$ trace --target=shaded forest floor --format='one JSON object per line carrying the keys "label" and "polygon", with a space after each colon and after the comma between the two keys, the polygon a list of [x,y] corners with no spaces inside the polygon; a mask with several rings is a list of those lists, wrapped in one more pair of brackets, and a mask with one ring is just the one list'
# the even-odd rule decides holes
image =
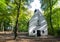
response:
{"label": "shaded forest floor", "polygon": [[55,38],[52,36],[48,36],[50,35],[46,36],[34,37],[30,37],[26,34],[28,33],[18,33],[18,35],[15,41],[14,39],[14,35],[11,31],[10,33],[4,32],[6,33],[0,33],[0,42],[60,42],[60,38]]}

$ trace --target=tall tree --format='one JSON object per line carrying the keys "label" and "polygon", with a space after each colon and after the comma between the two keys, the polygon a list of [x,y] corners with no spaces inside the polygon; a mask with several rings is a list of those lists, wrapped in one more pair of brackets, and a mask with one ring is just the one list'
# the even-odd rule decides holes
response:
{"label": "tall tree", "polygon": [[[42,0],[42,9],[43,9],[45,14],[44,14],[48,23],[48,26],[49,34],[53,34],[53,27],[52,16],[53,6],[56,4],[57,0]],[[47,17],[48,17],[48,18],[47,19]]]}
{"label": "tall tree", "polygon": [[50,12],[49,16],[51,16],[49,18],[50,22],[50,26],[52,30],[51,29],[52,33],[52,35],[54,31],[52,21],[52,16],[51,18],[52,14],[52,0],[49,0]]}
{"label": "tall tree", "polygon": [[25,12],[22,13],[22,11],[25,11],[25,7],[24,6],[27,0],[14,0],[17,7],[17,12],[15,25],[14,30],[15,38],[14,38],[15,40],[17,36],[18,24],[19,16]]}
{"label": "tall tree", "polygon": [[[1,28],[4,28],[5,28],[8,23],[9,25],[10,17],[11,14],[7,13],[9,12],[8,9],[8,8],[5,2],[7,1],[4,0],[0,0],[0,16]],[[8,27],[8,26],[7,25],[7,27]],[[3,29],[3,30],[4,30],[5,29]]]}
{"label": "tall tree", "polygon": [[17,10],[16,21],[14,29],[14,33],[15,35],[14,39],[16,39],[17,35],[17,31],[18,25],[18,20],[20,12],[20,6],[21,8],[20,4],[21,6],[21,0],[18,0],[18,3],[17,0],[15,0],[15,2],[17,6]]}

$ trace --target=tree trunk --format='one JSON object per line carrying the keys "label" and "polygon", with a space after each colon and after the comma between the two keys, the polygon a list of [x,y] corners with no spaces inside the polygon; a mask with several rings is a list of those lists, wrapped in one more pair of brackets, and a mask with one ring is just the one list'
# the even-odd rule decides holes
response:
{"label": "tree trunk", "polygon": [[17,6],[17,12],[16,21],[14,29],[14,39],[16,39],[17,35],[18,24],[18,20],[20,12],[20,8],[21,0],[18,0],[20,1],[16,4]]}
{"label": "tree trunk", "polygon": [[1,25],[1,29],[4,33],[4,22],[2,22]]}
{"label": "tree trunk", "polygon": [[54,31],[52,23],[52,16],[51,18],[52,12],[52,0],[49,0],[50,8],[50,15],[49,13],[50,19],[50,24],[52,31],[51,30],[52,34]]}

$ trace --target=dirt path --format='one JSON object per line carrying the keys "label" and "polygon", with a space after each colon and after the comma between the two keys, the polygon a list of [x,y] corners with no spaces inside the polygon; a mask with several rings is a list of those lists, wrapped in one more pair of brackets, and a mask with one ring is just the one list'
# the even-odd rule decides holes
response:
{"label": "dirt path", "polygon": [[17,37],[17,39],[15,40],[13,40],[13,37],[8,38],[10,37],[0,37],[0,42],[60,42],[60,37],[59,39],[55,38],[46,38],[34,37]]}
{"label": "dirt path", "polygon": [[27,34],[26,32],[26,34],[22,33],[23,34],[18,33],[18,36],[16,40],[13,40],[14,36],[14,34],[13,33],[9,33],[5,34],[7,33],[3,34],[5,33],[2,34],[1,32],[0,37],[0,42],[60,42],[60,38],[55,38],[52,36],[47,36],[35,37],[29,37]]}

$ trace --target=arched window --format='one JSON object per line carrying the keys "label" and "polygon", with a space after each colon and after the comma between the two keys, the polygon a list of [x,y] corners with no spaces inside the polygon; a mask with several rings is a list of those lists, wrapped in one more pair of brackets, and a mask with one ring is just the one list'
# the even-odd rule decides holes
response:
{"label": "arched window", "polygon": [[44,30],[42,30],[42,33],[44,33]]}
{"label": "arched window", "polygon": [[33,33],[35,33],[35,30],[33,30]]}

